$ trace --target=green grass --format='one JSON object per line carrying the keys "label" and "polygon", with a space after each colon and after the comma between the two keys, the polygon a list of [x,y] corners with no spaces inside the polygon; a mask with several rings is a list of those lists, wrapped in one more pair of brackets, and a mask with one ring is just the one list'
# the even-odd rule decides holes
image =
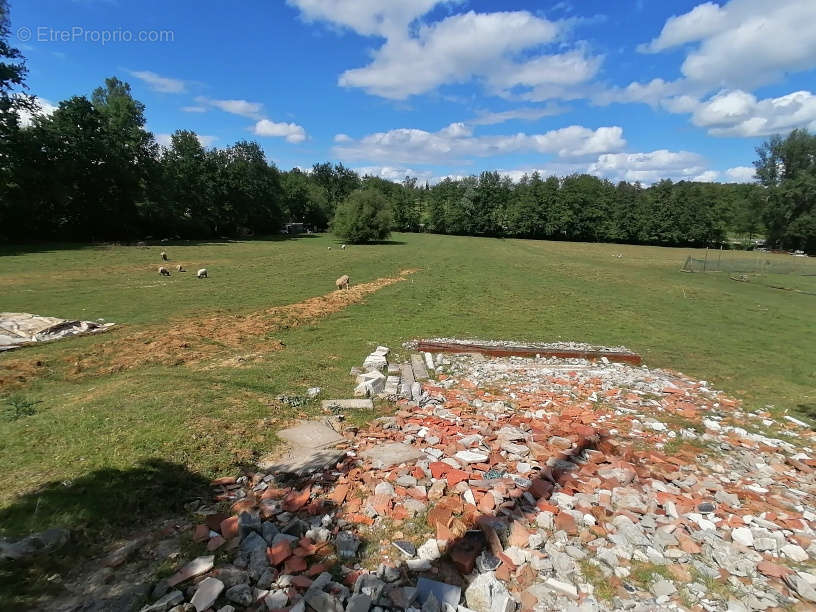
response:
{"label": "green grass", "polygon": [[637,585],[644,590],[649,590],[652,584],[662,578],[663,579],[673,582],[674,577],[665,565],[659,565],[649,562],[634,561],[630,569],[629,581]]}
{"label": "green grass", "polygon": [[[149,247],[60,245],[19,251],[0,250],[0,286],[3,310],[118,322],[119,327],[111,333],[23,349],[0,356],[0,377],[11,362],[29,366],[21,380],[0,390],[0,403],[12,395],[17,405],[36,405],[36,413],[0,421],[0,534],[18,534],[62,524],[91,534],[131,527],[143,514],[155,516],[173,482],[196,487],[212,476],[229,474],[276,447],[275,430],[292,419],[317,412],[316,404],[294,409],[274,402],[278,394],[300,395],[310,386],[323,386],[328,396],[348,396],[354,383],[347,373],[378,343],[398,349],[405,340],[436,335],[548,341],[567,340],[626,346],[641,353],[649,366],[672,368],[704,380],[739,397],[751,408],[770,404],[808,416],[816,415],[812,349],[816,344],[814,297],[730,281],[725,274],[685,274],[678,271],[692,250],[628,246],[399,234],[389,243],[340,249],[329,235],[290,240],[170,244]],[[208,369],[186,365],[148,365],[102,376],[86,370],[78,376],[70,366],[72,357],[141,330],[153,330],[158,338],[169,323],[220,313],[249,313],[331,292],[335,279],[346,272],[356,284],[392,275],[408,267],[420,271],[325,319],[248,339],[238,352],[223,347]],[[169,483],[159,482],[151,494],[136,478],[152,460],[178,469]],[[188,272],[163,279],[156,272],[162,248],[171,256],[168,268],[183,263]],[[239,364],[219,365],[228,358],[251,353],[260,355]],[[200,281],[193,276],[197,267],[208,267],[211,278]],[[273,339],[285,343],[284,350],[265,350]]]}
{"label": "green grass", "polygon": [[598,566],[591,563],[585,559],[578,562],[583,577],[594,587],[594,596],[599,600],[608,602],[612,600],[616,594],[616,590]]}

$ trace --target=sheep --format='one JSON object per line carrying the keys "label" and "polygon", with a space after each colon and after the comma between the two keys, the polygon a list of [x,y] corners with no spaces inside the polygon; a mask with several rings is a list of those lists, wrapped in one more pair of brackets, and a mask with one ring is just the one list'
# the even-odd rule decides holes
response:
{"label": "sheep", "polygon": [[161,266],[157,269],[160,275],[169,277],[170,273],[165,267]]}
{"label": "sheep", "polygon": [[177,273],[178,272],[186,272],[186,271],[181,264],[180,264],[176,266]]}
{"label": "sheep", "polygon": [[336,280],[336,286],[338,290],[344,289],[349,290],[350,279],[348,275],[344,275]]}
{"label": "sheep", "polygon": [[340,248],[343,250],[347,249],[346,248],[346,244],[342,244]]}
{"label": "sheep", "polygon": [[203,268],[197,271],[197,278],[201,279],[202,278],[208,278],[208,272],[206,268]]}
{"label": "sheep", "polygon": [[328,248],[329,251],[333,249],[332,248],[330,245]]}
{"label": "sheep", "polygon": [[161,257],[163,261],[168,261],[168,257],[166,252],[164,251],[161,252]]}

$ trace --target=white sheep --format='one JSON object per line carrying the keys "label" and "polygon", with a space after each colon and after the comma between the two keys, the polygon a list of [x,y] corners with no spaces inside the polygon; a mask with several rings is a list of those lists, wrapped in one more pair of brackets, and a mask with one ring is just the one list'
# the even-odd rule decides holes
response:
{"label": "white sheep", "polygon": [[346,244],[342,244],[340,248],[343,250],[347,249],[346,248]]}
{"label": "white sheep", "polygon": [[181,264],[180,264],[176,266],[177,273],[178,272],[186,272],[186,271]]}
{"label": "white sheep", "polygon": [[330,246],[329,245],[328,250],[332,250],[332,247]]}
{"label": "white sheep", "polygon": [[161,257],[163,261],[168,261],[168,257],[166,252],[164,251],[161,252]]}
{"label": "white sheep", "polygon": [[169,277],[170,273],[165,267],[161,266],[157,269],[160,275]]}
{"label": "white sheep", "polygon": [[336,286],[338,290],[344,289],[348,290],[349,288],[350,279],[348,275],[344,275],[336,280]]}
{"label": "white sheep", "polygon": [[202,278],[208,278],[208,272],[206,268],[203,268],[197,271],[197,278],[201,279]]}

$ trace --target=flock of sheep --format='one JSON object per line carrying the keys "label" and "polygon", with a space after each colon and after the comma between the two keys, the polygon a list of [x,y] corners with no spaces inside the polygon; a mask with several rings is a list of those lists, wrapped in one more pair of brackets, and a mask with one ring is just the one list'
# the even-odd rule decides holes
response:
{"label": "flock of sheep", "polygon": [[[344,289],[349,290],[350,278],[348,275],[344,275],[336,280],[336,286],[338,290]],[[203,268],[198,270],[196,275],[198,279],[208,278],[208,272],[206,268]],[[170,277],[171,275],[168,269],[164,266],[159,266],[158,271],[160,275]],[[160,255],[163,261],[168,262],[168,257],[166,252],[162,251]],[[186,271],[180,263],[176,267],[176,271],[180,273]],[[340,248],[345,249],[347,245],[343,244]],[[327,248],[331,251],[331,246]]]}
{"label": "flock of sheep", "polygon": [[[196,275],[198,279],[204,278],[208,278],[208,272],[206,268],[201,268],[203,269],[199,269]],[[169,277],[170,273],[165,266],[161,266],[157,269],[160,275]],[[162,251],[160,255],[163,261],[168,261],[168,257],[166,252]],[[186,271],[181,264],[176,266],[176,271],[181,273]]]}

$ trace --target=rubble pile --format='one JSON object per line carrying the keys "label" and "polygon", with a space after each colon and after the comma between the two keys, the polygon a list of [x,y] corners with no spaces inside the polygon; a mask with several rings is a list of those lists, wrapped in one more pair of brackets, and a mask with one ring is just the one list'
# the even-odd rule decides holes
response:
{"label": "rubble pile", "polygon": [[605,361],[511,358],[487,359],[478,355],[414,355],[409,365],[388,366],[388,351],[377,348],[358,375],[390,369],[399,393],[421,364],[435,376],[396,401],[395,414],[374,420],[368,428],[343,430],[331,463],[300,477],[264,472],[214,480],[215,499],[230,512],[202,504],[193,536],[212,553],[194,560],[155,586],[149,611],[268,610],[359,612],[393,610],[507,612],[518,610],[760,610],[809,609],[816,601],[816,528],[813,432],[798,419],[742,410],[736,401],[682,375]]}

